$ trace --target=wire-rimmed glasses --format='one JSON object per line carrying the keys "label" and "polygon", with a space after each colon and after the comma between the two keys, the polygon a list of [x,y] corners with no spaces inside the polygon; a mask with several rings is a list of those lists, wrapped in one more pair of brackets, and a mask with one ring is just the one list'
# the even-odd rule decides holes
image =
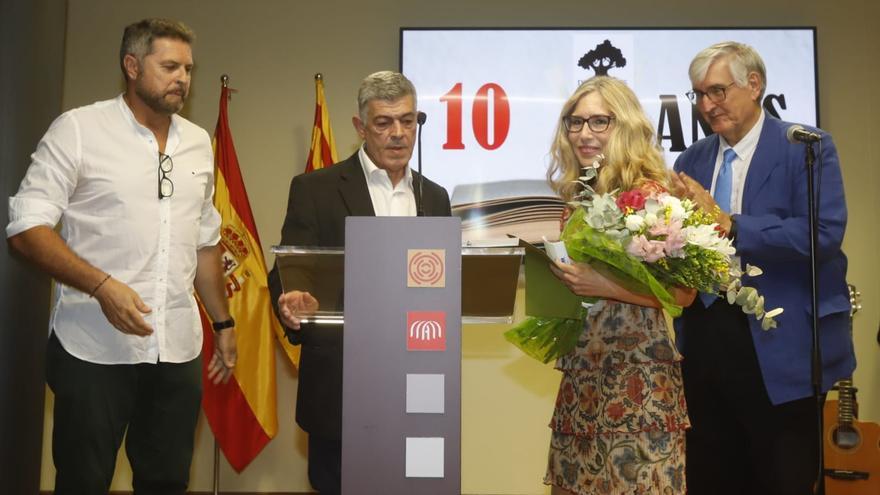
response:
{"label": "wire-rimmed glasses", "polygon": [[735,81],[727,85],[718,85],[712,86],[705,92],[695,89],[684,93],[693,104],[697,104],[702,100],[704,96],[708,96],[709,100],[713,103],[717,104],[723,102],[726,98],[726,91],[735,84]]}

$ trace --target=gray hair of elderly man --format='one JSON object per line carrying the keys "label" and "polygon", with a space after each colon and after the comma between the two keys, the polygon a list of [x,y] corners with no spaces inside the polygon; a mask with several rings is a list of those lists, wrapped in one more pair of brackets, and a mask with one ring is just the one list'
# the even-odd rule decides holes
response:
{"label": "gray hair of elderly man", "polygon": [[414,107],[417,101],[417,95],[416,90],[412,82],[401,73],[390,71],[381,71],[368,75],[361,83],[358,92],[358,110],[361,121],[367,122],[367,106],[370,101],[376,100],[393,101],[406,96],[412,96]]}
{"label": "gray hair of elderly man", "polygon": [[748,75],[753,72],[757,73],[761,80],[761,90],[758,101],[762,101],[766,86],[767,79],[765,66],[761,57],[753,47],[739,42],[728,41],[715,44],[699,52],[692,61],[689,67],[689,76],[692,84],[696,84],[704,79],[709,68],[713,63],[723,58],[728,60],[730,72],[737,86],[744,87],[748,85]]}

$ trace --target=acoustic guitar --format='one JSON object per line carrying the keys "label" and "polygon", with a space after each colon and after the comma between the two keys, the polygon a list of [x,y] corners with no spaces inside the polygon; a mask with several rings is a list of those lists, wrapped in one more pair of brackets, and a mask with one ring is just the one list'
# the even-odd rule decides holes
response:
{"label": "acoustic guitar", "polygon": [[[838,394],[838,400],[827,400],[824,407],[824,427],[825,487],[826,495],[880,495],[880,424],[857,421],[858,407],[855,396],[857,391],[851,378],[839,381],[836,387]],[[852,317],[861,307],[859,299],[860,295],[853,285],[849,285],[851,306],[850,319],[850,326],[852,330]]]}

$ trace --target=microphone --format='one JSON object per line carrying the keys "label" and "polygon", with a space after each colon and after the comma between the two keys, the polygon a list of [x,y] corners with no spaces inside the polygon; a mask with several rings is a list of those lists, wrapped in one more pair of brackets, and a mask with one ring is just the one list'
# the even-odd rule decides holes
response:
{"label": "microphone", "polygon": [[417,216],[421,217],[425,216],[423,201],[423,185],[422,162],[422,146],[421,141],[422,127],[425,123],[427,118],[425,112],[417,111],[418,135],[418,173],[419,177],[418,184],[418,192],[416,196],[417,204]]}
{"label": "microphone", "polygon": [[813,143],[821,140],[821,136],[817,133],[806,130],[802,125],[792,125],[787,130],[786,135],[789,142],[794,143]]}

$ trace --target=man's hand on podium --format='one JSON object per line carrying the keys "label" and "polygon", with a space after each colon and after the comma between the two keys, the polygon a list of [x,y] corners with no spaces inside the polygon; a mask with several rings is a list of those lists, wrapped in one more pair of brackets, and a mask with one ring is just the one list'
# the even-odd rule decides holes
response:
{"label": "man's hand on podium", "polygon": [[318,310],[319,306],[318,300],[308,292],[298,291],[294,290],[283,294],[279,297],[278,304],[280,316],[283,324],[289,328],[295,330],[299,330],[301,321],[304,318],[312,315]]}

